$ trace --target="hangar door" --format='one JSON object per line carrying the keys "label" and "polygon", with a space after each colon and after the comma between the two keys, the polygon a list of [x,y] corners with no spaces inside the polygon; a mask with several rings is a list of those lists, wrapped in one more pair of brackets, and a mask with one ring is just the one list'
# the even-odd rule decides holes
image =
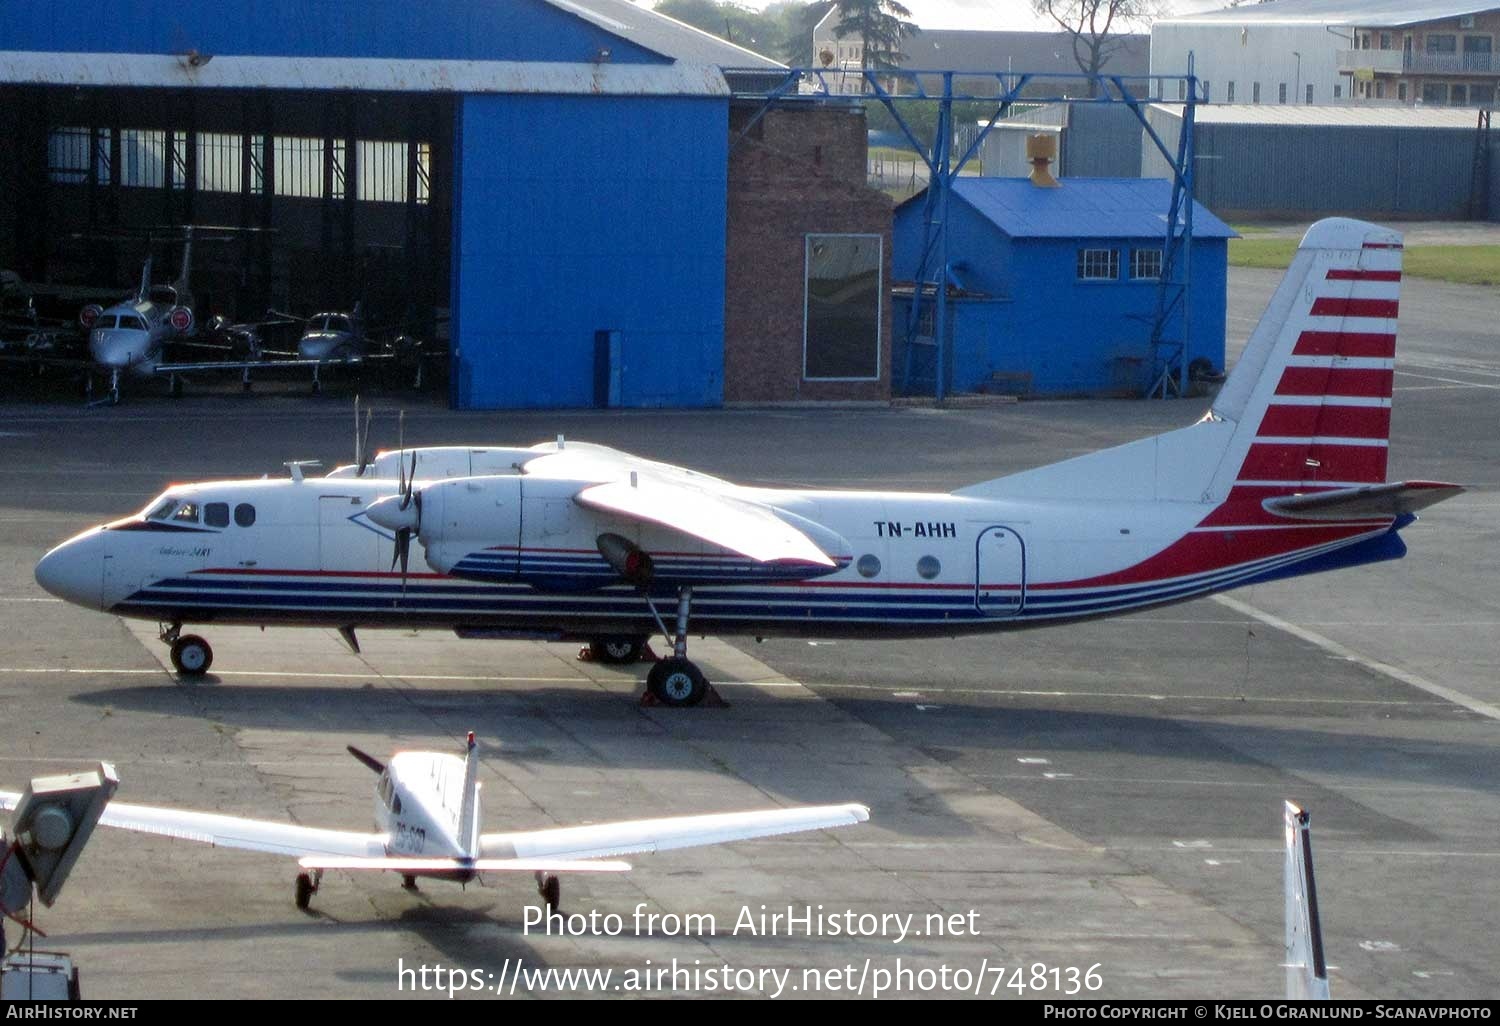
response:
{"label": "hangar door", "polygon": [[977,544],[976,589],[976,605],[982,614],[995,617],[1009,617],[1019,614],[1025,603],[1025,545],[1018,533],[1007,527],[994,526],[987,528],[980,534]]}

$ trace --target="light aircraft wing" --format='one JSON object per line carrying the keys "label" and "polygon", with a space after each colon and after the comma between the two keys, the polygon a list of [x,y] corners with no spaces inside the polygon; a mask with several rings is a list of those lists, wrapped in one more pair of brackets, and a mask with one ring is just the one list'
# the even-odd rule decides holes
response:
{"label": "light aircraft wing", "polygon": [[517,859],[590,859],[728,843],[742,840],[850,825],[869,820],[869,808],[858,804],[832,805],[630,821],[525,832],[483,835],[480,840],[480,855],[486,858]]}
{"label": "light aircraft wing", "polygon": [[762,562],[789,561],[832,567],[837,564],[803,532],[782,520],[767,506],[689,485],[638,474],[631,480],[610,482],[587,487],[575,496],[575,501],[585,507],[663,525]]}
{"label": "light aircraft wing", "polygon": [[299,865],[306,869],[335,870],[376,870],[409,873],[426,873],[470,870],[486,872],[536,872],[547,873],[570,872],[614,873],[630,871],[630,864],[622,861],[584,861],[564,859],[485,859],[381,857],[375,858],[308,856],[299,859]]}
{"label": "light aircraft wing", "polygon": [[1411,481],[1348,488],[1268,499],[1263,505],[1273,513],[1305,519],[1340,519],[1393,516],[1411,513],[1462,493],[1465,489],[1458,485],[1439,482]]}
{"label": "light aircraft wing", "polygon": [[[387,835],[323,829],[209,813],[110,802],[98,821],[100,825],[223,847],[295,856],[323,855],[362,858],[384,857]],[[20,796],[10,792],[0,792],[0,811],[13,809]]]}

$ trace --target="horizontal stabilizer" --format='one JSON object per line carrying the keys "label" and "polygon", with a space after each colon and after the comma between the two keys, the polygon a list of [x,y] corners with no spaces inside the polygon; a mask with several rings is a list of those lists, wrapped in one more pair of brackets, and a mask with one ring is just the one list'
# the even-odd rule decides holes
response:
{"label": "horizontal stabilizer", "polygon": [[581,506],[666,526],[761,562],[790,561],[834,568],[835,562],[803,532],[783,521],[770,507],[642,473],[632,473],[632,479],[588,486],[575,497]]}
{"label": "horizontal stabilizer", "polygon": [[1414,481],[1382,484],[1267,499],[1263,505],[1269,511],[1280,515],[1302,519],[1337,520],[1394,516],[1411,513],[1462,493],[1465,489],[1461,486],[1442,482]]}
{"label": "horizontal stabilizer", "polygon": [[486,872],[529,872],[552,873],[567,872],[596,873],[616,873],[630,871],[630,864],[622,861],[589,861],[562,859],[485,859],[377,857],[369,858],[309,856],[298,860],[301,868],[323,870],[375,870],[408,873],[429,873],[475,871]]}

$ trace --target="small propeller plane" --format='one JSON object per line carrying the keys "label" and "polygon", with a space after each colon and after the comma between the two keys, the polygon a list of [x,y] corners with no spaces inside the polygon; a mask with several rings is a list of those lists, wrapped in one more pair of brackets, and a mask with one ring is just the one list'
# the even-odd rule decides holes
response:
{"label": "small propeller plane", "polygon": [[[943,494],[747,487],[600,446],[559,441],[526,448],[403,448],[309,479],[294,465],[289,479],[174,485],[139,513],[84,532],[44,555],[34,574],[46,591],[92,609],[159,621],[179,673],[205,673],[213,654],[204,638],[179,633],[183,622],[335,626],[357,648],[356,626],[444,627],[466,636],[586,639],[601,653],[631,660],[655,628],[673,639],[673,653],[651,668],[647,690],[664,705],[696,705],[709,691],[705,676],[686,656],[690,621],[702,633],[757,636],[934,637],[1059,625],[1174,603],[1257,582],[1402,557],[1400,533],[1422,508],[1462,492],[1457,484],[1385,481],[1403,244],[1399,233],[1347,218],[1315,223],[1209,412],[1189,427]],[[676,601],[675,630],[669,630],[657,605]],[[411,569],[410,545],[416,539],[428,570]]]}
{"label": "small propeller plane", "polygon": [[[224,847],[298,857],[302,871],[295,882],[295,906],[306,910],[326,870],[374,870],[400,873],[407,889],[414,889],[419,876],[468,883],[484,873],[517,872],[535,873],[539,893],[553,912],[561,901],[558,873],[617,873],[631,870],[619,856],[709,845],[844,826],[868,821],[869,808],[854,803],[663,818],[494,834],[480,834],[479,750],[473,733],[469,732],[464,757],[435,752],[398,752],[387,765],[351,745],[346,750],[380,777],[375,789],[375,834],[325,829],[203,812],[109,802],[98,821],[100,825]],[[0,811],[14,809],[21,795],[0,791]]]}

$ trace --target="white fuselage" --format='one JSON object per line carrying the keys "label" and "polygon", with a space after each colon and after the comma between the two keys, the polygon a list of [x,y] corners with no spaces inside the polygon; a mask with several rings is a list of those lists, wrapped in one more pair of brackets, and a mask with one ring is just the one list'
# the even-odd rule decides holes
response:
{"label": "white fuselage", "polygon": [[35,572],[43,587],[71,601],[117,614],[168,622],[358,626],[427,626],[551,637],[652,633],[656,623],[638,588],[624,583],[600,553],[597,538],[606,531],[627,537],[656,559],[652,596],[668,602],[682,583],[693,586],[693,632],[748,635],[887,636],[945,635],[1043,625],[1176,601],[1268,577],[1321,569],[1334,552],[1347,564],[1400,555],[1375,546],[1398,545],[1388,517],[1356,524],[1247,525],[1230,530],[1203,524],[1216,507],[1208,502],[1001,500],[949,494],[752,489],[737,492],[822,527],[835,568],[785,572],[669,530],[590,511],[572,501],[580,482],[515,475],[456,479],[428,489],[421,546],[414,542],[408,577],[392,568],[394,537],[365,515],[372,502],[398,493],[395,480],[352,477],[210,482],[173,487],[139,515],[85,532],[46,554]]}
{"label": "white fuselage", "polygon": [[104,369],[125,371],[135,376],[150,377],[161,360],[163,344],[176,333],[167,318],[172,307],[148,301],[132,301],[114,305],[99,314],[89,332],[90,353],[94,361]]}
{"label": "white fuselage", "polygon": [[402,752],[393,756],[377,783],[374,801],[374,813],[377,830],[388,836],[386,851],[390,857],[472,858],[474,852],[465,850],[459,839],[459,828],[464,796],[465,764],[463,759],[448,754],[428,752]]}

